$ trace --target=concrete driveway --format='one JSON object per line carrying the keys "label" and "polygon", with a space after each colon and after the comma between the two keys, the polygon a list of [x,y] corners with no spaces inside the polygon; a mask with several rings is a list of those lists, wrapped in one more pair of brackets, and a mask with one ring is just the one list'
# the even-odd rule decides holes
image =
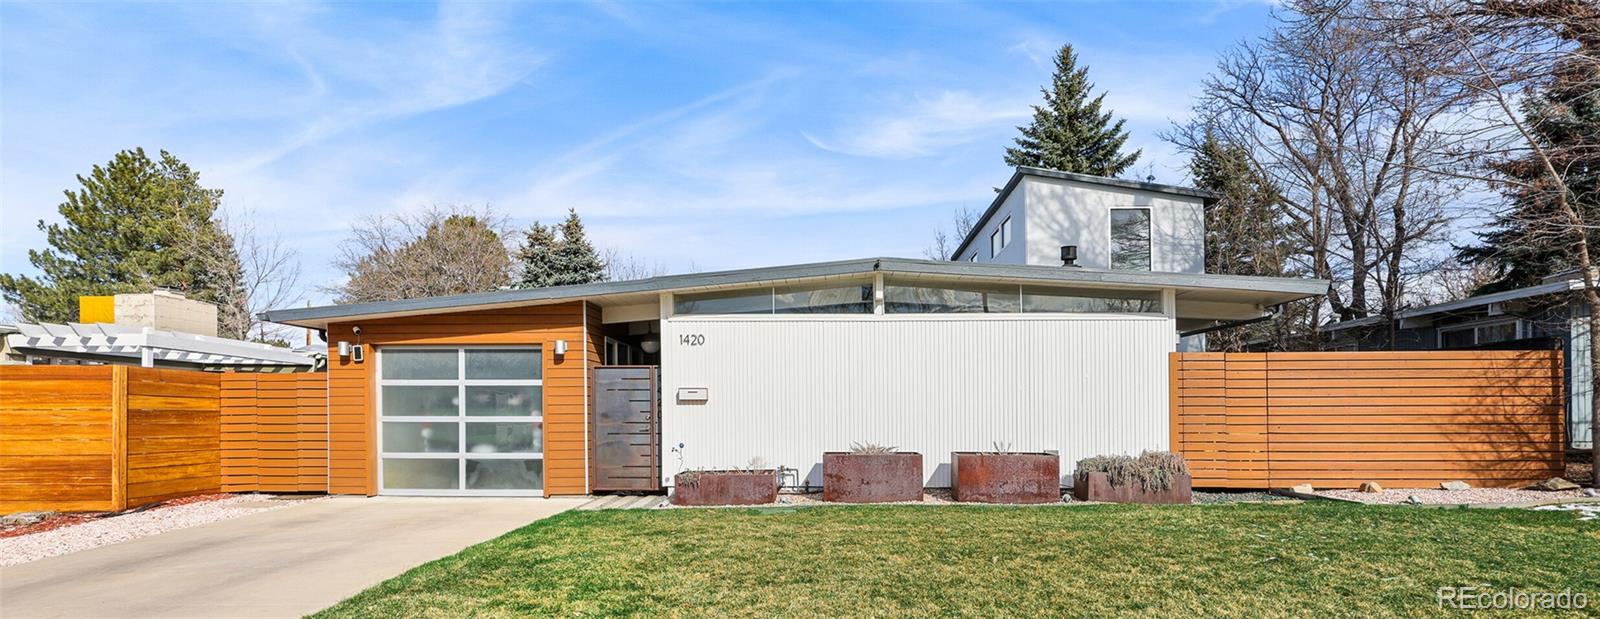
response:
{"label": "concrete driveway", "polygon": [[337,497],[0,569],[0,617],[296,617],[322,609],[408,569],[584,503],[585,499]]}

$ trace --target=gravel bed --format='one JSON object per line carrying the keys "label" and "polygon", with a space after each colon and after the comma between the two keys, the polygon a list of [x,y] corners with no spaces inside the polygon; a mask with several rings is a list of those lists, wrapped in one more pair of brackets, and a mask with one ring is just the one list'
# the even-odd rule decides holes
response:
{"label": "gravel bed", "polygon": [[1545,491],[1493,488],[1473,488],[1466,490],[1419,489],[1389,489],[1376,493],[1365,493],[1354,490],[1323,490],[1314,492],[1316,495],[1371,504],[1395,505],[1411,503],[1410,498],[1415,497],[1418,504],[1437,505],[1468,504],[1497,504],[1520,503],[1552,499],[1578,498],[1584,496],[1583,490]]}
{"label": "gravel bed", "polygon": [[271,495],[249,494],[204,501],[158,507],[143,511],[91,520],[38,532],[0,539],[0,567],[18,565],[50,557],[57,556],[247,515],[284,508],[305,501],[301,500],[274,500]]}
{"label": "gravel bed", "polygon": [[1564,504],[1534,507],[1533,510],[1546,511],[1569,511],[1576,512],[1580,521],[1589,521],[1600,520],[1600,503],[1571,503]]}
{"label": "gravel bed", "polygon": [[1279,502],[1290,502],[1299,501],[1299,499],[1272,494],[1267,492],[1255,491],[1223,492],[1219,491],[1192,491],[1193,504],[1221,504],[1244,503]]}

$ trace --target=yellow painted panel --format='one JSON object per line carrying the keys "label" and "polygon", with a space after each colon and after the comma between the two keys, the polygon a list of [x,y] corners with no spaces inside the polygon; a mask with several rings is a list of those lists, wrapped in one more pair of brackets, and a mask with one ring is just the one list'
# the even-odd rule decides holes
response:
{"label": "yellow painted panel", "polygon": [[114,308],[114,296],[79,296],[79,322],[86,323],[115,323]]}

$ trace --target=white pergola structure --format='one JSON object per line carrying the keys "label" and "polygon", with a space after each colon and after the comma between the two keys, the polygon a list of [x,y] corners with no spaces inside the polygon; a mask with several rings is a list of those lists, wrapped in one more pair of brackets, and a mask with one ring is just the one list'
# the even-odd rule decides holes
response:
{"label": "white pergola structure", "polygon": [[128,327],[104,323],[46,324],[15,324],[16,333],[6,335],[6,341],[13,353],[50,358],[67,358],[118,364],[135,364],[145,367],[168,367],[209,371],[277,372],[282,373],[316,371],[320,356],[261,343],[140,327]]}

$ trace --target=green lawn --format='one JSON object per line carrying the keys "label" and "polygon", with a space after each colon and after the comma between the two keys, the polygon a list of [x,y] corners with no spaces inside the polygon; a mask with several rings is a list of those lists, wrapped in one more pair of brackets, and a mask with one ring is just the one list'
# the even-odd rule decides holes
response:
{"label": "green lawn", "polygon": [[1591,614],[1600,609],[1600,524],[1577,521],[1572,514],[1515,510],[1472,510],[1308,504],[1203,506],[901,507],[844,507],[568,512],[412,570],[318,614],[327,617],[620,615],[631,614],[774,616],[859,615],[1097,616],[1454,615],[1464,611],[1438,609],[1435,588],[1454,584],[1588,593]]}

